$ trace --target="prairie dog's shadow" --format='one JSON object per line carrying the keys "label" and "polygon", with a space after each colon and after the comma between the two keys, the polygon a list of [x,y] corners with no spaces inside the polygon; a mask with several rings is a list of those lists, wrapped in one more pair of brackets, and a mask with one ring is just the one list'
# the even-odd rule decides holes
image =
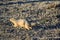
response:
{"label": "prairie dog's shadow", "polygon": [[35,25],[37,26],[32,26],[32,30],[38,30],[44,27],[40,26],[42,25]]}
{"label": "prairie dog's shadow", "polygon": [[5,25],[9,25],[10,26],[15,25],[13,23],[8,20],[7,20],[5,24]]}

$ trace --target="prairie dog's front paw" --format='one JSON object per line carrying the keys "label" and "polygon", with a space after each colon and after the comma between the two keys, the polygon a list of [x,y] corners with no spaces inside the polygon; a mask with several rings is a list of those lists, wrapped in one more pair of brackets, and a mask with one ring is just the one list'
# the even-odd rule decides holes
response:
{"label": "prairie dog's front paw", "polygon": [[17,27],[17,25],[12,25],[15,27]]}

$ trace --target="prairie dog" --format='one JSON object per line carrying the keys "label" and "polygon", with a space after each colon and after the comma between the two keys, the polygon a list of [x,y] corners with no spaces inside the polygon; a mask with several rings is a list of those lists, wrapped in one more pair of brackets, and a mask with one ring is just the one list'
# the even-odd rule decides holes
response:
{"label": "prairie dog", "polygon": [[17,27],[22,27],[28,30],[32,29],[29,24],[25,19],[21,19],[17,20],[13,18],[10,18],[10,20],[14,25],[12,26]]}

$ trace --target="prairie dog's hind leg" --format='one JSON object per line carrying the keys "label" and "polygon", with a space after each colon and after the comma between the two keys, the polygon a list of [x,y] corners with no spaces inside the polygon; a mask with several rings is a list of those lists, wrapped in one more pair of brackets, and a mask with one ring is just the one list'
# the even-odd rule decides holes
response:
{"label": "prairie dog's hind leg", "polygon": [[28,30],[32,29],[27,21],[25,21],[25,28]]}

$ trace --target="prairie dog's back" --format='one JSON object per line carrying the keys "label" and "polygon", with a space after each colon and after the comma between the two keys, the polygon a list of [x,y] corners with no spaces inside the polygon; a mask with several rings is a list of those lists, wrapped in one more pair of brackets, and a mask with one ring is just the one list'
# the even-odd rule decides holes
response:
{"label": "prairie dog's back", "polygon": [[19,19],[18,21],[17,19],[17,24],[22,27],[26,26],[25,25],[25,20],[23,19]]}

